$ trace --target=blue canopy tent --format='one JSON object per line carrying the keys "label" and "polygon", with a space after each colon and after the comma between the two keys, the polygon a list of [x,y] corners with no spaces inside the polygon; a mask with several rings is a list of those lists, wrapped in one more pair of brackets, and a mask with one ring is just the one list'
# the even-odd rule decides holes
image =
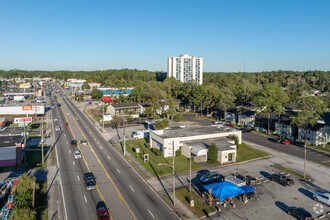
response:
{"label": "blue canopy tent", "polygon": [[256,189],[251,187],[247,185],[240,187],[241,189],[245,191],[245,193],[247,193],[255,191]]}
{"label": "blue canopy tent", "polygon": [[225,200],[227,198],[232,198],[237,196],[238,195],[245,193],[245,191],[239,187],[234,184],[230,182],[216,182],[218,183],[213,183],[208,185],[204,185],[204,188],[208,191],[210,187],[212,190],[212,194],[216,197],[221,201]]}

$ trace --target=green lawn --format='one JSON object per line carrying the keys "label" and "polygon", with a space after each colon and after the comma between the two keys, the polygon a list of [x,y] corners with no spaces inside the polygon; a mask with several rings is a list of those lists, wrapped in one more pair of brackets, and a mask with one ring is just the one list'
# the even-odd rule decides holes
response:
{"label": "green lawn", "polygon": [[319,150],[324,151],[330,153],[330,145],[326,145],[325,147],[320,146],[308,145],[308,147]]}
{"label": "green lawn", "polygon": [[[168,164],[168,165],[172,166],[172,157],[168,158],[164,158],[163,156],[157,156],[146,146],[148,145],[145,139],[139,139],[137,140],[127,141],[126,143],[126,147],[127,151],[131,153],[149,172],[155,176],[161,176],[171,174],[173,172],[171,168],[167,166],[161,165],[157,165],[160,163]],[[189,159],[182,155],[181,156],[175,157],[175,172],[178,173],[182,172],[189,171]],[[198,169],[202,168],[202,166],[196,162],[192,161],[192,170]],[[143,157],[144,154],[149,154],[149,162],[145,163],[144,164]],[[140,153],[138,156],[135,152],[137,148],[140,148]]]}
{"label": "green lawn", "polygon": [[[188,189],[184,188],[182,188],[175,191],[176,193],[176,198],[178,199],[188,208],[199,218],[203,218],[207,213],[208,215],[216,211],[215,207],[207,205],[205,201],[198,195],[193,191],[192,192],[191,194],[190,194]],[[194,207],[191,207],[190,204],[190,199],[191,197],[194,201]]]}
{"label": "green lawn", "polygon": [[244,147],[239,147],[237,151],[237,155],[236,162],[241,162],[258,158],[261,158],[266,156],[270,156],[270,154],[268,154],[262,151],[246,146]]}
{"label": "green lawn", "polygon": [[36,201],[35,205],[36,209],[36,219],[39,220],[47,220],[48,218],[48,207],[47,188],[47,181],[43,181],[45,182],[38,182],[39,186],[40,186],[39,190],[36,191]]}

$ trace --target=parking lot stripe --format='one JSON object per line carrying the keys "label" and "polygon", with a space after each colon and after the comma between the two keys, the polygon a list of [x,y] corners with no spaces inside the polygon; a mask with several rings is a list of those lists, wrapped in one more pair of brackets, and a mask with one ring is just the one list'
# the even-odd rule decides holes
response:
{"label": "parking lot stripe", "polygon": [[110,157],[108,156],[107,157],[110,161]]}
{"label": "parking lot stripe", "polygon": [[149,209],[148,211],[153,218],[155,219],[155,218]]}
{"label": "parking lot stripe", "polygon": [[117,171],[120,173],[119,169],[117,167]]}
{"label": "parking lot stripe", "polygon": [[79,182],[80,180],[80,179],[78,175],[77,176]]}
{"label": "parking lot stripe", "polygon": [[84,197],[85,201],[87,204],[87,200],[85,194]]}
{"label": "parking lot stripe", "polygon": [[329,163],[330,161],[330,160],[326,160],[328,161],[323,161],[320,163]]}
{"label": "parking lot stripe", "polygon": [[132,186],[129,186],[133,192],[134,192],[134,188],[133,190]]}

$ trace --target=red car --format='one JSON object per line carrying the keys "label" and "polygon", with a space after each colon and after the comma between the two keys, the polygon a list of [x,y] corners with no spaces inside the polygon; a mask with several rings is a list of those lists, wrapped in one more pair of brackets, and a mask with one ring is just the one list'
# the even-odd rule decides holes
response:
{"label": "red car", "polygon": [[234,125],[232,124],[226,124],[227,127],[234,127]]}
{"label": "red car", "polygon": [[68,126],[68,123],[64,123],[64,126]]}
{"label": "red car", "polygon": [[283,140],[281,143],[286,145],[291,144],[291,141],[287,140]]}
{"label": "red car", "polygon": [[98,220],[110,220],[110,215],[108,209],[103,201],[102,201],[98,202],[98,203],[96,207],[96,213]]}

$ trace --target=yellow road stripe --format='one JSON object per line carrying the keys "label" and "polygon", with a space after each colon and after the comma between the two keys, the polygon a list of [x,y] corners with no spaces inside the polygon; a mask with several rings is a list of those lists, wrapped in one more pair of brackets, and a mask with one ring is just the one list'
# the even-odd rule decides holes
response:
{"label": "yellow road stripe", "polygon": [[[125,200],[122,196],[118,189],[114,183],[112,179],[101,162],[95,152],[91,146],[89,140],[88,142],[88,146],[89,146],[91,150],[94,154],[97,159],[97,160],[102,167],[104,171],[106,174],[107,178],[111,181],[117,192],[119,196],[123,201],[132,215],[135,220],[136,218],[132,211]],[[87,140],[86,136],[85,135],[82,131],[80,127],[75,119],[72,114],[70,110],[69,110],[71,115],[79,129],[86,140]]]}
{"label": "yellow road stripe", "polygon": [[[79,145],[78,140],[77,143],[78,148],[80,151],[83,159],[89,172],[91,172],[87,161],[86,160],[82,151]],[[77,140],[72,130],[70,123],[69,123],[67,118],[65,114],[62,106],[61,105],[61,109],[65,118],[67,122],[74,139]],[[99,194],[102,200],[106,203],[106,201],[104,197],[101,193],[97,184],[96,183],[96,187]],[[113,220],[113,219],[110,213],[109,214],[111,219]],[[70,111],[71,116],[73,117],[71,113]],[[57,101],[59,102],[58,98]],[[73,119],[75,120],[74,117]]]}
{"label": "yellow road stripe", "polygon": [[329,163],[330,161],[330,160],[326,160],[328,161],[323,161],[320,163]]}

